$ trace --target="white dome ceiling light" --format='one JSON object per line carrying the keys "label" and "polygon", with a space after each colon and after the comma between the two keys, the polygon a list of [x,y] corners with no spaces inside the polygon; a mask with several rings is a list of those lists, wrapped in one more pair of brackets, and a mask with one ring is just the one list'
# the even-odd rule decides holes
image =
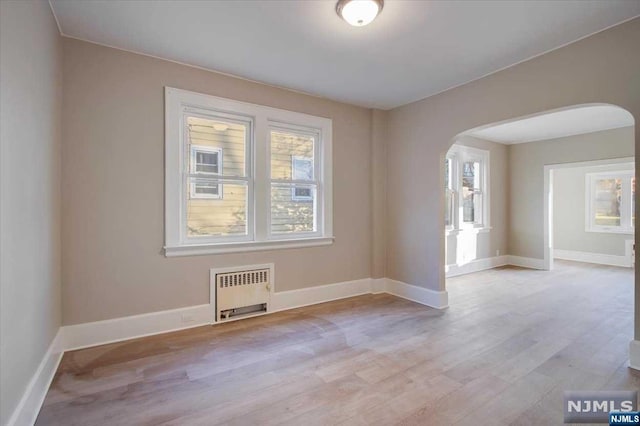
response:
{"label": "white dome ceiling light", "polygon": [[348,23],[353,26],[361,27],[369,24],[376,18],[383,8],[384,0],[339,0],[336,6],[336,11],[340,17],[344,19]]}

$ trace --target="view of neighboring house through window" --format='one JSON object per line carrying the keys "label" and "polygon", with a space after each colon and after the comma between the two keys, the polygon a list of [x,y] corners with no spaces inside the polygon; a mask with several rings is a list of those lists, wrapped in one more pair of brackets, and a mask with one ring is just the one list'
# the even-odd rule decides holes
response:
{"label": "view of neighboring house through window", "polygon": [[315,200],[318,183],[315,179],[314,162],[314,153],[317,136],[312,130],[277,128],[273,128],[270,133],[271,157],[271,221],[270,232],[276,235],[313,233],[316,229],[316,205]]}
{"label": "view of neighboring house through window", "polygon": [[633,233],[635,222],[635,179],[633,170],[622,170],[618,172],[588,173],[586,177],[586,183],[587,193],[585,198],[587,203],[586,209],[587,215],[585,220],[587,232]]}
{"label": "view of neighboring house through window", "polygon": [[218,148],[191,144],[191,173],[203,177],[199,180],[196,178],[191,184],[190,192],[191,198],[207,198],[218,199],[222,197],[222,185],[210,179],[218,176],[222,167],[222,149]]}
{"label": "view of neighboring house through window", "polygon": [[196,247],[216,246],[217,253],[231,245],[236,252],[241,242],[243,251],[254,246],[265,247],[272,241],[301,241],[301,245],[328,244],[332,243],[331,202],[331,120],[257,105],[167,88],[166,176],[166,253],[185,253],[185,246],[191,253]]}
{"label": "view of neighboring house through window", "polygon": [[250,120],[240,116],[233,116],[228,114],[220,115],[205,111],[193,111],[185,116],[186,135],[189,143],[188,170],[189,197],[186,201],[186,219],[187,235],[191,237],[207,236],[222,237],[241,237],[248,234],[248,212],[249,178],[247,174],[247,161],[246,156],[248,140],[252,124]]}
{"label": "view of neighboring house through window", "polygon": [[[293,180],[298,180],[311,181],[313,178],[313,159],[299,156],[292,156]],[[311,187],[294,187],[292,191],[292,200],[299,201],[312,201]]]}
{"label": "view of neighboring house through window", "polygon": [[454,145],[449,151],[445,160],[445,224],[448,230],[471,228],[475,229],[488,227],[488,208],[487,193],[489,151],[458,145]]}

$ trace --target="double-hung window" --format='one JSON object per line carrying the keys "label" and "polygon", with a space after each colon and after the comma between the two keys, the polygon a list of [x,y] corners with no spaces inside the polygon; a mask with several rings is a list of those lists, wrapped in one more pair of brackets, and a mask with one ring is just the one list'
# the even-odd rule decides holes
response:
{"label": "double-hung window", "polygon": [[331,120],[303,114],[170,88],[165,89],[165,252],[167,256],[207,254],[332,244]]}
{"label": "double-hung window", "polygon": [[489,227],[488,183],[489,151],[458,145],[453,145],[447,154],[444,165],[445,174],[444,178],[445,190],[445,226],[448,231],[470,229],[485,229]]}
{"label": "double-hung window", "polygon": [[622,233],[633,234],[635,224],[635,171],[631,170],[626,170],[591,173],[586,173],[586,214],[585,223],[587,232]]}
{"label": "double-hung window", "polygon": [[319,174],[315,166],[316,149],[318,145],[319,133],[310,129],[273,124],[270,129],[270,192],[271,202],[269,231],[272,237],[277,236],[281,238],[296,238],[302,235],[314,235],[317,231],[320,212],[317,208],[317,199],[321,198],[318,193],[319,181],[315,178]]}

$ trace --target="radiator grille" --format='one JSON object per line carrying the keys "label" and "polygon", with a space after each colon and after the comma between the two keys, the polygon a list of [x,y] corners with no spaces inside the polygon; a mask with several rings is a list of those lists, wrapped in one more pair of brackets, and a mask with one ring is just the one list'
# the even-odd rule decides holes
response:
{"label": "radiator grille", "polygon": [[245,285],[268,283],[268,270],[259,270],[257,271],[247,271],[218,274],[218,283],[220,288],[224,288]]}

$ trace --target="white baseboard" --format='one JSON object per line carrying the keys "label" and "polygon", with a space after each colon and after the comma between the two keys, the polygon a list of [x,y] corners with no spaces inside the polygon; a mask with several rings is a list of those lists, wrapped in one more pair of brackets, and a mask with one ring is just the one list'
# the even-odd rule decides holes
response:
{"label": "white baseboard", "polygon": [[590,263],[614,266],[627,267],[632,267],[632,261],[631,256],[625,256],[594,253],[569,250],[553,249],[553,257],[557,259],[568,260],[580,262]]}
{"label": "white baseboard", "polygon": [[[63,326],[61,330],[64,338],[64,349],[69,350],[74,350],[158,334],[206,325],[214,323],[214,311],[210,304],[205,304],[196,306],[180,308],[81,324]],[[316,286],[310,288],[273,293],[269,313],[311,305],[354,296],[372,293],[372,279],[363,279],[333,284]]]}
{"label": "white baseboard", "polygon": [[519,256],[507,255],[507,264],[520,267],[532,269],[537,269],[541,270],[545,269],[544,260],[542,259],[523,257]]}
{"label": "white baseboard", "polygon": [[[214,323],[214,313],[210,304],[175,309],[74,325],[62,326],[60,332],[63,338],[63,349],[74,350],[195,327]],[[442,309],[448,306],[447,291],[435,291],[384,278],[378,279],[362,279],[295,290],[272,293],[270,313],[366,294],[386,292],[401,297],[435,308]]]}
{"label": "white baseboard", "polygon": [[509,255],[502,255],[504,256],[499,256],[475,260],[465,264],[461,265],[454,264],[445,266],[446,277],[448,278],[466,274],[490,269],[502,266],[509,265],[517,266],[532,269],[544,269],[544,260],[540,259],[517,256]]}
{"label": "white baseboard", "polygon": [[448,293],[444,291],[436,291],[385,278],[371,279],[364,279],[283,292],[274,293],[272,297],[272,312],[281,311],[366,294],[374,294],[387,293],[431,307],[441,309],[448,307]]}
{"label": "white baseboard", "polygon": [[509,256],[504,255],[500,256],[474,260],[468,263],[460,265],[454,264],[446,265],[445,268],[446,277],[452,277],[485,270],[491,269],[509,264],[508,259]]}
{"label": "white baseboard", "polygon": [[431,307],[438,309],[444,309],[448,307],[448,291],[436,291],[421,287],[390,279],[386,279],[386,292],[393,295],[403,298]]}
{"label": "white baseboard", "polygon": [[63,334],[65,350],[73,350],[158,334],[205,325],[212,323],[213,311],[210,304],[200,305],[112,319],[66,326],[60,328]]}
{"label": "white baseboard", "polygon": [[306,306],[317,304],[355,296],[372,293],[372,280],[369,278],[357,280],[325,285],[316,286],[307,288],[273,293],[271,297],[271,308],[268,312],[276,312]]}
{"label": "white baseboard", "polygon": [[630,362],[629,366],[634,369],[639,370],[640,370],[640,340],[632,340],[630,343]]}
{"label": "white baseboard", "polygon": [[64,353],[61,331],[59,329],[27,387],[22,397],[9,420],[6,426],[14,426],[33,425],[35,422],[41,407],[58,367]]}
{"label": "white baseboard", "polygon": [[387,278],[374,278],[376,279],[371,279],[371,292],[374,294],[378,294],[387,292]]}

